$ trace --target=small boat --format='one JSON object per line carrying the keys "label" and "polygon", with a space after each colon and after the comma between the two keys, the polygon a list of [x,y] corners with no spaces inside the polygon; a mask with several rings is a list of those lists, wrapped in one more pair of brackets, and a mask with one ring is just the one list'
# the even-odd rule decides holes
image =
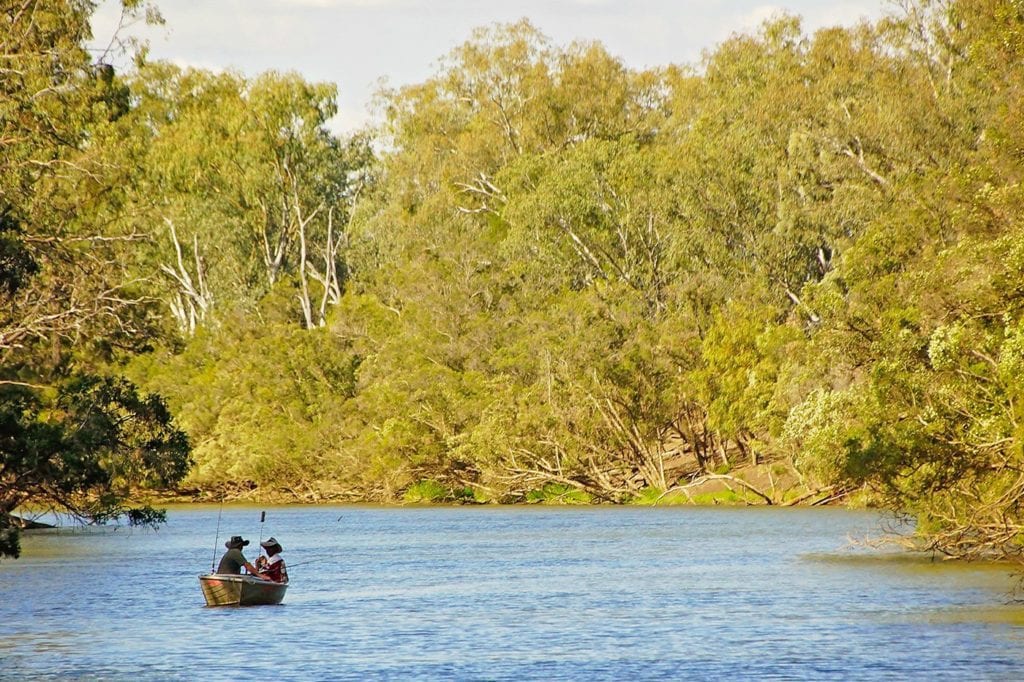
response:
{"label": "small boat", "polygon": [[210,573],[198,576],[207,606],[244,606],[281,604],[289,583],[280,583],[248,575]]}

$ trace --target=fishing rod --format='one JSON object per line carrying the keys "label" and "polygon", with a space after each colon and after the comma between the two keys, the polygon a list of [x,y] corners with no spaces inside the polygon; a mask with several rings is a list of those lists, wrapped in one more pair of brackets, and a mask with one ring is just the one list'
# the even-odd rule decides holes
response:
{"label": "fishing rod", "polygon": [[[321,557],[319,558],[293,563],[288,563],[288,567],[293,567],[334,560],[334,557]],[[260,543],[262,544],[263,525],[262,525],[265,519],[265,511],[261,511],[261,520]],[[340,515],[336,521],[340,521],[342,517]]]}
{"label": "fishing rod", "polygon": [[313,559],[295,563],[289,563],[288,566],[289,568],[297,566],[306,565],[331,560],[331,557],[322,557],[324,558]]}
{"label": "fishing rod", "polygon": [[[319,557],[321,558],[312,559],[300,562],[293,563],[289,563],[287,566],[292,567],[327,561],[336,559],[334,557]],[[339,522],[344,516],[339,516],[336,522]]]}
{"label": "fishing rod", "polygon": [[332,561],[340,561],[343,555],[338,555],[336,556],[327,556],[301,561],[302,562],[290,563],[289,562],[288,567],[305,565],[316,563]]}
{"label": "fishing rod", "polygon": [[224,499],[222,494],[220,506],[218,514],[217,529],[216,528],[215,541],[213,551],[213,555],[211,563],[211,572],[215,572],[216,568],[216,561],[218,549],[219,535],[219,530],[223,508]]}
{"label": "fishing rod", "polygon": [[265,558],[261,553],[262,539],[266,514],[265,510],[262,509],[260,519],[260,527],[259,544],[256,549],[257,555],[255,566],[261,571],[266,567]]}

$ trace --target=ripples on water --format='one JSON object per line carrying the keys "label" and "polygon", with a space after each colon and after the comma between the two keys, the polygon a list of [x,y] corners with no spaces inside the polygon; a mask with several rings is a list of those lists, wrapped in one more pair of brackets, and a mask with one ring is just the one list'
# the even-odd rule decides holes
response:
{"label": "ripples on water", "polygon": [[847,538],[876,532],[876,516],[839,510],[584,508],[447,508],[269,507],[262,537],[273,535],[283,543],[293,581],[282,606],[206,609],[195,576],[209,569],[230,534],[251,538],[246,557],[254,560],[260,532],[259,508],[224,508],[216,550],[217,507],[176,507],[158,532],[124,529],[47,532],[24,538],[22,559],[0,563],[0,679],[212,679],[265,677],[282,680],[358,679],[615,680],[646,679],[1024,679],[1024,609],[1008,603],[1013,583],[1002,569],[898,560],[846,548]]}

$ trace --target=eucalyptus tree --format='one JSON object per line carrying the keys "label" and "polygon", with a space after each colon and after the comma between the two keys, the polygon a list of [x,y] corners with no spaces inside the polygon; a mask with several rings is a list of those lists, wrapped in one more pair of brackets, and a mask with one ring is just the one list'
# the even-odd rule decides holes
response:
{"label": "eucalyptus tree", "polygon": [[165,235],[150,257],[149,268],[161,272],[167,289],[162,294],[182,327],[192,333],[218,302],[229,308],[237,303],[249,306],[277,285],[295,288],[296,311],[307,328],[324,324],[328,303],[338,303],[344,274],[342,247],[353,195],[359,191],[359,178],[349,177],[367,158],[357,145],[344,146],[325,126],[336,110],[334,85],[308,83],[295,74],[265,73],[251,79],[231,72],[217,74],[155,62],[142,67],[130,82],[137,101],[132,113],[133,134],[144,140],[144,155],[139,160],[141,181],[153,187],[152,195],[139,197],[151,228]]}
{"label": "eucalyptus tree", "polygon": [[786,429],[809,471],[849,485],[867,485],[883,504],[917,518],[917,545],[967,559],[985,556],[1021,558],[1021,468],[1018,420],[1020,304],[1019,206],[1020,84],[1019,62],[1024,11],[1020,3],[922,2],[905,4],[906,16],[886,27],[886,38],[902,57],[903,77],[927,95],[915,105],[907,101],[906,117],[887,123],[904,131],[888,177],[892,200],[875,216],[812,295],[825,323],[812,340],[814,355],[829,365],[820,384],[791,412]]}
{"label": "eucalyptus tree", "polygon": [[[69,0],[27,0],[5,4],[0,15],[0,327],[0,555],[18,555],[18,535],[11,514],[22,505],[70,513],[87,520],[102,520],[126,511],[131,522],[151,522],[161,517],[155,510],[128,510],[123,503],[134,486],[173,484],[182,478],[188,465],[188,440],[176,427],[159,396],[143,396],[130,384],[108,372],[110,364],[142,347],[154,329],[151,302],[125,268],[143,236],[114,218],[125,195],[123,167],[106,163],[115,128],[130,107],[125,86],[109,65],[93,63],[86,49],[92,3]],[[145,11],[139,2],[124,2],[126,12]]]}
{"label": "eucalyptus tree", "polygon": [[358,359],[347,342],[324,329],[342,300],[350,268],[347,258],[350,220],[359,194],[372,186],[373,154],[366,135],[340,141],[326,126],[336,110],[334,85],[308,83],[295,74],[265,73],[251,78],[233,72],[213,73],[156,62],[143,64],[131,79],[133,110],[123,123],[125,137],[137,145],[137,181],[143,188],[124,215],[158,236],[131,266],[150,280],[153,294],[176,321],[180,335],[168,332],[154,343],[155,353],[132,361],[128,371],[140,384],[164,394],[196,445],[189,483],[206,487],[261,484],[265,490],[288,490],[292,495],[318,494],[347,478],[334,464],[342,417],[336,411],[350,398]]}
{"label": "eucalyptus tree", "polygon": [[[129,325],[127,312],[139,297],[111,279],[115,269],[112,259],[119,242],[131,241],[133,235],[108,235],[89,221],[100,209],[99,198],[111,179],[95,146],[89,145],[90,129],[101,128],[125,112],[124,91],[109,67],[92,64],[83,44],[88,36],[89,3],[79,2],[23,2],[7,4],[0,17],[3,22],[0,51],[3,67],[0,94],[0,219],[3,241],[3,307],[0,316],[0,350],[6,362],[16,353],[22,357],[34,342],[60,339],[71,341],[84,335],[91,326],[100,328],[110,322]],[[80,251],[92,247],[93,258],[79,258]]]}
{"label": "eucalyptus tree", "polygon": [[[453,51],[435,78],[390,94],[388,128],[395,151],[385,159],[386,180],[381,211],[364,224],[376,240],[379,272],[356,282],[396,312],[400,334],[376,352],[382,386],[407,373],[436,377],[425,394],[405,394],[427,413],[405,432],[432,434],[433,472],[458,471],[464,461],[492,491],[523,494],[522,484],[507,480],[514,470],[539,470],[559,460],[562,477],[599,492],[589,481],[594,470],[619,467],[614,460],[631,450],[630,426],[611,418],[620,388],[606,373],[618,371],[605,360],[608,339],[617,344],[631,335],[634,321],[647,324],[665,308],[663,257],[667,244],[658,205],[668,188],[646,186],[653,160],[649,148],[663,105],[660,74],[631,72],[596,44],[576,44],[560,50],[525,22],[478,32],[469,43]],[[549,309],[592,318],[609,332],[588,340],[586,325],[564,339],[544,329]],[[547,423],[543,445],[526,445],[522,424]],[[591,446],[620,427],[622,437],[599,453]],[[505,445],[491,452],[483,444],[500,432],[510,435]],[[517,420],[497,396],[503,396],[524,411]],[[542,395],[545,399],[529,406],[514,395]],[[628,376],[619,372],[621,389],[635,395]],[[604,492],[622,499],[621,479]]]}

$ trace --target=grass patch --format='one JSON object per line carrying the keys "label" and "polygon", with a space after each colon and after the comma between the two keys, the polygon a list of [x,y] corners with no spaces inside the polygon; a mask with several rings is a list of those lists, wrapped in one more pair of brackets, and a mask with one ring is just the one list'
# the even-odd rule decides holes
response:
{"label": "grass patch", "polygon": [[491,498],[485,491],[469,486],[455,488],[452,492],[452,497],[454,501],[463,504],[482,504],[490,502]]}
{"label": "grass patch", "polygon": [[784,491],[781,500],[782,503],[785,504],[806,494],[807,491],[801,487],[799,488],[795,488]]}
{"label": "grass patch", "polygon": [[526,502],[536,504],[590,504],[594,500],[590,494],[568,485],[557,483],[548,483],[541,488],[528,492],[526,496]]}
{"label": "grass patch", "polygon": [[666,494],[660,488],[654,487],[645,487],[628,500],[628,504],[643,506],[663,505],[667,506],[691,504],[691,497],[681,490],[674,490]]}
{"label": "grass patch", "polygon": [[449,503],[472,504],[489,502],[484,492],[475,490],[472,486],[466,486],[451,488],[431,479],[424,479],[413,484],[407,488],[403,495],[403,502],[410,504],[434,504]]}
{"label": "grass patch", "polygon": [[698,506],[728,505],[737,506],[751,504],[763,504],[763,500],[752,493],[745,491],[722,490],[696,494],[692,495],[693,503]]}
{"label": "grass patch", "polygon": [[451,495],[451,491],[440,483],[429,479],[425,479],[413,484],[407,488],[403,496],[403,501],[407,503],[419,504],[428,503],[441,503],[449,500]]}
{"label": "grass patch", "polygon": [[654,505],[663,493],[662,489],[655,487],[645,487],[629,499],[627,503],[636,505],[647,506]]}
{"label": "grass patch", "polygon": [[694,504],[693,496],[680,490],[670,492],[657,501],[657,506],[664,506],[685,505]]}

